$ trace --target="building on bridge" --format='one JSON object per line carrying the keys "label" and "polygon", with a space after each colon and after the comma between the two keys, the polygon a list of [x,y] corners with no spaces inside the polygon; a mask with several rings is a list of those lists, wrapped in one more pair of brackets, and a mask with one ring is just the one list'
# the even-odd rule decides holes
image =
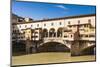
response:
{"label": "building on bridge", "polygon": [[[95,39],[96,35],[95,34],[96,25],[95,27],[96,18],[96,14],[89,14],[85,15],[71,16],[66,17],[56,18],[47,19],[39,20],[33,20],[30,18],[23,18],[19,17],[16,15],[12,15],[12,42],[13,46],[13,50],[15,46],[14,45],[17,45],[14,43],[18,43],[16,48],[20,48],[20,50],[25,50],[21,48],[25,47],[26,52],[30,53],[28,52],[32,51],[31,52],[37,51],[33,49],[40,47],[39,46],[45,45],[43,44],[47,43],[54,42],[61,44],[65,44],[64,45],[69,48],[73,56],[74,55],[80,55],[82,53],[88,53],[88,52],[84,50],[86,50],[93,47],[95,49],[96,42]],[[24,46],[20,45],[19,43],[23,43],[26,45]],[[91,48],[90,50],[90,54],[92,52]],[[19,45],[21,46],[18,46]]]}

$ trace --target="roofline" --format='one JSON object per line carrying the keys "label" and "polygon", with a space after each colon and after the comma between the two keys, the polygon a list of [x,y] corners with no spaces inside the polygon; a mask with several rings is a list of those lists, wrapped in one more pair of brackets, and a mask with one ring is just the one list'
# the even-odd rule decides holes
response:
{"label": "roofline", "polygon": [[15,24],[24,24],[33,23],[46,21],[58,20],[67,19],[78,18],[85,17],[96,16],[96,14],[84,14],[86,15],[82,15],[70,16],[58,18],[54,18],[41,20],[37,20],[30,22],[24,23],[26,22],[22,23],[12,23]]}

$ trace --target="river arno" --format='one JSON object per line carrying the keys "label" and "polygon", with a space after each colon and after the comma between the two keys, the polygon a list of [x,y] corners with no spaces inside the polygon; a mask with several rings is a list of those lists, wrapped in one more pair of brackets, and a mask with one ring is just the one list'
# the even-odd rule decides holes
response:
{"label": "river arno", "polygon": [[43,64],[54,63],[58,63],[67,62],[65,63],[70,62],[74,62],[87,61],[95,61],[95,55],[92,55],[80,56],[71,57],[70,54],[71,53],[65,52],[48,52],[44,53],[39,53],[26,55],[18,56],[12,56],[12,65],[25,65],[29,64],[27,65],[32,64]]}

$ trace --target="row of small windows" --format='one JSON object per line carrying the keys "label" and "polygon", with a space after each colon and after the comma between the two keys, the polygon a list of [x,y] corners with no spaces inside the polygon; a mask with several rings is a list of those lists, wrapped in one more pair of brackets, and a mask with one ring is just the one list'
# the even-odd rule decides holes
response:
{"label": "row of small windows", "polygon": [[67,35],[63,37],[66,37],[64,38],[71,37],[72,39],[73,35]]}
{"label": "row of small windows", "polygon": [[[53,24],[55,23],[51,23],[51,26],[55,25]],[[61,21],[59,24],[60,25],[62,25]],[[39,24],[37,24],[37,27],[39,27]],[[25,29],[27,26],[28,25],[25,25]],[[19,27],[21,28],[21,24]],[[46,24],[43,25],[46,26]],[[33,25],[30,26],[33,27]],[[14,27],[13,26],[13,28],[14,28]]]}
{"label": "row of small windows", "polygon": [[[62,22],[59,22],[59,25],[62,25]],[[53,24],[55,23],[51,23],[51,26],[55,25]]]}
{"label": "row of small windows", "polygon": [[[39,24],[37,24],[37,27],[39,27]],[[28,25],[25,25],[25,29],[27,26]],[[21,28],[21,24],[19,27]],[[33,27],[33,25],[30,26]]]}
{"label": "row of small windows", "polygon": [[[39,27],[39,24],[37,24],[37,27]],[[25,25],[25,29],[27,26],[28,25]],[[21,28],[21,24],[19,27]],[[33,27],[33,25],[30,26]]]}
{"label": "row of small windows", "polygon": [[[91,21],[91,19],[88,19],[89,24]],[[68,24],[71,24],[71,21],[68,21]],[[59,25],[62,25],[62,22],[59,22]],[[80,20],[78,20],[78,24],[80,24]],[[51,23],[51,26],[55,25],[53,24],[55,23]],[[37,27],[39,27],[39,24],[37,24]],[[25,29],[27,26],[28,25],[25,25]],[[21,28],[21,24],[19,27]],[[46,24],[43,25],[46,26]],[[33,27],[33,25],[30,26]],[[14,28],[14,27],[13,26],[13,28]]]}
{"label": "row of small windows", "polygon": [[[88,19],[88,23],[91,23],[91,19]],[[80,20],[78,20],[78,24],[80,24]],[[71,24],[70,20],[69,22],[68,20],[68,24]]]}

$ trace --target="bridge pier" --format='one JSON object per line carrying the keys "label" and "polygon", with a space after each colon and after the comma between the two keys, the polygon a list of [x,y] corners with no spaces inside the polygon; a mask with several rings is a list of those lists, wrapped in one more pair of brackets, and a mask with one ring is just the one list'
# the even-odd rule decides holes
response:
{"label": "bridge pier", "polygon": [[30,52],[30,44],[31,46],[30,40],[26,40],[26,54],[29,54]]}
{"label": "bridge pier", "polygon": [[79,41],[76,40],[75,42],[74,40],[71,46],[71,56],[79,56],[80,54],[80,46]]}
{"label": "bridge pier", "polygon": [[26,40],[26,54],[35,53],[37,52],[37,45],[34,41],[34,43],[30,40]]}

